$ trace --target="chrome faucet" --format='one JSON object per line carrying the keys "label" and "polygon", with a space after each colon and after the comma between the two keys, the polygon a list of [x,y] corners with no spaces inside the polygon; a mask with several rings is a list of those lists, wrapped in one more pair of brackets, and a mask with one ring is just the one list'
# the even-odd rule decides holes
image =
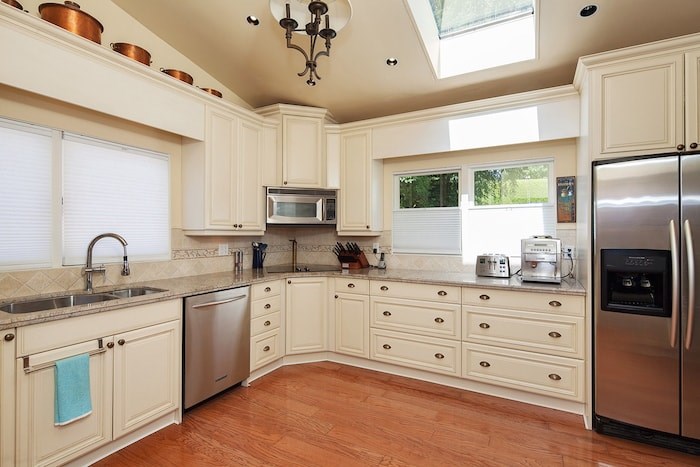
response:
{"label": "chrome faucet", "polygon": [[292,268],[295,272],[297,268],[297,243],[296,239],[291,239],[288,241],[292,242]]}
{"label": "chrome faucet", "polygon": [[114,238],[122,244],[123,248],[123,265],[121,273],[122,276],[126,276],[130,274],[130,269],[127,254],[127,241],[121,236],[114,233],[105,233],[97,236],[90,242],[87,248],[87,257],[86,264],[84,271],[86,278],[86,292],[93,292],[93,273],[98,273],[105,274],[105,269],[104,265],[97,266],[93,267],[92,261],[94,245],[103,238],[110,237]]}

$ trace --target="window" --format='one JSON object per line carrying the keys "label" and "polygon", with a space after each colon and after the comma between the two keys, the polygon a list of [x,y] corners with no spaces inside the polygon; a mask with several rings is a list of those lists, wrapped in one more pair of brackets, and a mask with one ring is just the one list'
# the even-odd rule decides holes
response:
{"label": "window", "polygon": [[430,0],[433,13],[440,39],[473,30],[490,26],[534,13],[534,8],[532,0],[489,0],[473,2],[465,2],[461,0]]}
{"label": "window", "polygon": [[461,251],[460,227],[461,215],[459,204],[460,182],[460,170],[447,170],[442,171],[396,174],[394,178],[395,182],[395,207],[393,213],[393,252],[402,253],[457,254]]}

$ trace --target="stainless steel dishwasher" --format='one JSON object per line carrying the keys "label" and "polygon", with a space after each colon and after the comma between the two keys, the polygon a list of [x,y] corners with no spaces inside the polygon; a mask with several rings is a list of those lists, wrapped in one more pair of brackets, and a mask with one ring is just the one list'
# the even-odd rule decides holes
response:
{"label": "stainless steel dishwasher", "polygon": [[185,299],[184,344],[184,409],[188,408],[246,379],[250,374],[250,309],[249,286],[188,297]]}

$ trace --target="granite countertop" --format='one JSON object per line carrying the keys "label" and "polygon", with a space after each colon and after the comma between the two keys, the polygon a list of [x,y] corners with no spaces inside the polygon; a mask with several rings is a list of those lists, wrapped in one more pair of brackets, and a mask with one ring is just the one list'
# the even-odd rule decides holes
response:
{"label": "granite countertop", "polygon": [[[355,277],[374,280],[386,280],[418,283],[448,285],[496,289],[521,290],[545,293],[549,292],[572,295],[585,295],[585,289],[574,279],[564,279],[561,284],[522,282],[519,277],[501,278],[478,277],[472,273],[430,271],[368,268],[368,269],[318,272],[270,273],[263,270],[245,270],[239,273],[226,272],[149,281],[107,288],[96,288],[94,292],[104,292],[117,288],[145,286],[166,289],[166,291],[147,295],[29,313],[11,314],[0,310],[0,330],[55,320],[107,311],[125,307],[139,305],[243,286],[288,277],[311,277],[316,276],[339,277]],[[0,306],[13,302],[62,295],[66,293],[83,293],[83,291],[70,291],[65,293],[1,300]]]}

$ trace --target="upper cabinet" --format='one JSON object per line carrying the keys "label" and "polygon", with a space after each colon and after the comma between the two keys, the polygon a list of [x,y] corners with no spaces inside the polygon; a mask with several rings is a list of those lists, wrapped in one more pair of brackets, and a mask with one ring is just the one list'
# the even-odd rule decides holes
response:
{"label": "upper cabinet", "polygon": [[[324,109],[281,104],[277,104],[256,110],[260,114],[277,123],[277,134],[268,136],[276,138],[276,158],[267,160],[273,163],[266,166],[263,175],[263,184],[267,186],[277,186],[307,188],[323,188],[327,186],[326,144],[324,128],[326,123],[332,123],[328,111]],[[268,139],[266,145],[271,146]]]}
{"label": "upper cabinet", "polygon": [[265,228],[264,199],[260,173],[260,162],[263,151],[263,123],[216,108],[209,108],[207,114],[207,130],[204,142],[190,141],[183,143],[182,173],[183,229],[187,235],[262,235]]}

